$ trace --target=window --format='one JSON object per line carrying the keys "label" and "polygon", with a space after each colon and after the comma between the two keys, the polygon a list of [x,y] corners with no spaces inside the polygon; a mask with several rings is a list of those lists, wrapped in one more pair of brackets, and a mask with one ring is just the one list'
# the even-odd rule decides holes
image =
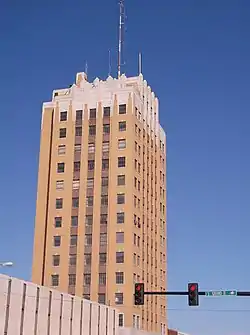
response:
{"label": "window", "polygon": [[67,134],[66,129],[67,128],[60,128],[59,133],[59,138],[66,138],[66,132]]}
{"label": "window", "polygon": [[73,198],[72,199],[72,207],[74,208],[78,208],[79,206],[79,198],[77,197]]}
{"label": "window", "polygon": [[117,214],[117,224],[123,224],[125,221],[125,213],[124,212],[120,212],[118,213]]}
{"label": "window", "polygon": [[120,122],[119,123],[119,131],[126,131],[126,121],[122,121]]}
{"label": "window", "polygon": [[125,204],[125,194],[124,193],[122,194],[117,194],[117,204]]}
{"label": "window", "polygon": [[54,247],[59,247],[61,244],[61,236],[54,236]]}
{"label": "window", "polygon": [[110,124],[104,124],[103,127],[103,134],[110,134]]}
{"label": "window", "polygon": [[120,186],[125,185],[125,175],[118,175],[117,178],[117,185]]}
{"label": "window", "polygon": [[86,215],[85,218],[85,225],[88,226],[92,226],[93,222],[93,215]]}
{"label": "window", "polygon": [[90,119],[95,119],[96,117],[96,108],[92,108],[91,110],[90,108],[90,112],[89,115]]}
{"label": "window", "polygon": [[109,152],[109,142],[105,141],[107,142],[103,142],[102,145],[102,151],[105,152]]}
{"label": "window", "polygon": [[123,303],[123,293],[115,293],[115,304],[118,305],[122,305]]}
{"label": "window", "polygon": [[104,107],[103,110],[103,116],[105,117],[109,117],[110,115],[110,107]]}
{"label": "window", "polygon": [[54,288],[55,287],[59,286],[59,275],[52,275],[51,278],[51,284]]}
{"label": "window", "polygon": [[84,256],[84,264],[88,266],[92,265],[91,264],[92,258],[92,254],[90,253],[85,253]]}
{"label": "window", "polygon": [[124,314],[123,313],[119,313],[118,316],[118,326],[120,327],[124,327]]}
{"label": "window", "polygon": [[82,120],[83,112],[82,110],[76,110],[76,121],[81,121]]}
{"label": "window", "polygon": [[78,225],[78,216],[72,216],[71,219],[71,227],[77,227]]}
{"label": "window", "polygon": [[126,104],[122,104],[120,105],[119,106],[119,114],[126,114]]}
{"label": "window", "polygon": [[88,178],[87,181],[87,188],[93,188],[94,186],[94,178]]}
{"label": "window", "polygon": [[74,162],[74,172],[79,172],[80,171],[80,167],[81,165],[80,161],[76,161],[78,162]]}
{"label": "window", "polygon": [[69,274],[69,281],[68,285],[71,286],[75,286],[76,284],[76,274]]}
{"label": "window", "polygon": [[57,173],[64,173],[65,169],[65,163],[58,163],[57,166]]}
{"label": "window", "polygon": [[77,235],[71,235],[70,238],[70,246],[77,246]]}
{"label": "window", "polygon": [[126,165],[126,157],[118,157],[118,166],[119,168],[127,166]]}
{"label": "window", "polygon": [[108,185],[108,181],[109,183],[108,177],[102,177],[102,187],[107,187]]}
{"label": "window", "polygon": [[102,170],[104,171],[109,169],[109,160],[107,159],[102,159]]}
{"label": "window", "polygon": [[76,127],[75,128],[75,136],[82,136],[82,127],[80,126]]}
{"label": "window", "polygon": [[96,126],[94,125],[90,125],[89,128],[89,135],[91,136],[95,136],[96,134]]}
{"label": "window", "polygon": [[66,145],[59,145],[58,148],[58,155],[64,155],[66,151]]}
{"label": "window", "polygon": [[99,273],[99,285],[106,285],[106,273]]}
{"label": "window", "polygon": [[91,283],[91,274],[84,274],[84,285],[85,285],[89,286]]}
{"label": "window", "polygon": [[124,263],[124,252],[116,252],[116,263],[120,263],[118,264]]}
{"label": "window", "polygon": [[90,171],[94,170],[95,166],[95,161],[93,160],[89,160],[88,163],[88,170]]}
{"label": "window", "polygon": [[106,295],[103,293],[99,293],[98,296],[98,303],[103,304],[105,304],[106,300]]}
{"label": "window", "polygon": [[72,185],[72,189],[74,189],[75,190],[80,188],[80,180],[78,179],[74,179]]}
{"label": "window", "polygon": [[67,111],[62,111],[64,112],[60,112],[60,121],[67,121]]}
{"label": "window", "polygon": [[61,198],[57,198],[56,201],[56,209],[62,209],[63,207],[63,199]]}
{"label": "window", "polygon": [[124,243],[124,232],[116,232],[116,243]]}
{"label": "window", "polygon": [[95,151],[95,144],[93,143],[89,143],[88,146],[88,153],[94,153]]}
{"label": "window", "polygon": [[99,261],[100,265],[105,265],[106,263],[107,258],[107,254],[105,253],[100,253],[99,256]]}
{"label": "window", "polygon": [[64,188],[64,181],[63,180],[59,180],[57,181],[56,182],[56,190],[63,190]]}
{"label": "window", "polygon": [[108,219],[108,215],[106,214],[101,214],[100,219],[100,224],[105,224],[106,226]]}
{"label": "window", "polygon": [[60,264],[60,255],[53,255],[53,266],[59,266]]}
{"label": "window", "polygon": [[101,205],[104,206],[108,206],[108,195],[102,195],[101,198]]}
{"label": "window", "polygon": [[54,222],[55,229],[56,228],[60,228],[62,225],[62,217],[55,217]]}
{"label": "window", "polygon": [[116,272],[116,284],[123,284],[124,282],[124,273],[122,272]]}
{"label": "window", "polygon": [[118,142],[118,149],[125,149],[126,147],[126,140],[124,139],[119,139]]}
{"label": "window", "polygon": [[72,266],[76,266],[77,260],[77,255],[75,254],[70,254],[69,257],[69,265]]}
{"label": "window", "polygon": [[93,198],[94,200],[93,196],[88,196],[86,199],[86,206],[88,207],[92,207],[93,205]]}
{"label": "window", "polygon": [[107,234],[105,233],[101,233],[100,236],[100,246],[103,246],[107,244]]}
{"label": "window", "polygon": [[85,246],[91,246],[92,244],[92,234],[85,234]]}
{"label": "window", "polygon": [[77,152],[81,152],[81,144],[75,144],[74,147],[74,151]]}

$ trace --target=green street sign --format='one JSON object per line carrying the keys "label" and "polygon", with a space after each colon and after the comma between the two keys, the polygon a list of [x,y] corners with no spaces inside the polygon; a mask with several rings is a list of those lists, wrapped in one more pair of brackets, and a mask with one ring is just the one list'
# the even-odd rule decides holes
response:
{"label": "green street sign", "polygon": [[235,290],[221,290],[219,291],[209,291],[205,292],[205,296],[211,297],[226,296],[237,296],[237,291]]}

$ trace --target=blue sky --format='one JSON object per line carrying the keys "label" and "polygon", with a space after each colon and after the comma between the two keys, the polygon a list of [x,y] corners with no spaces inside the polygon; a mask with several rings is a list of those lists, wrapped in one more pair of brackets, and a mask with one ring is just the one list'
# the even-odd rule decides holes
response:
{"label": "blue sky", "polygon": [[[160,99],[161,122],[168,135],[168,277],[169,289],[182,290],[186,288],[188,281],[198,281],[202,290],[224,288],[250,290],[249,248],[250,180],[249,132],[250,46],[249,42],[250,26],[250,1],[242,0],[126,0],[127,16],[125,43],[126,75],[137,74],[137,52],[143,51],[143,74]],[[1,103],[0,140],[1,163],[0,168],[1,191],[0,196],[0,259],[15,261],[15,268],[3,270],[13,276],[30,279],[35,207],[40,123],[42,102],[50,100],[52,89],[66,87],[74,81],[76,72],[83,71],[87,59],[90,79],[107,77],[108,71],[108,49],[112,49],[113,69],[115,75],[118,8],[116,0],[103,1],[99,0],[9,1],[3,0],[1,5],[0,20],[1,59],[0,66],[0,99]],[[186,298],[172,297],[169,301],[169,326],[194,335],[246,335],[250,334],[250,298],[201,298],[199,310],[188,309]]]}

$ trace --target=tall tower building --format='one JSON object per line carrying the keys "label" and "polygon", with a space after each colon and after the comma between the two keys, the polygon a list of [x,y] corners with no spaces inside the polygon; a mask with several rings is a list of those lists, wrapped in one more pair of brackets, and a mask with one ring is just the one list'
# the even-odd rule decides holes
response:
{"label": "tall tower building", "polygon": [[43,104],[41,129],[40,153],[32,277],[33,282],[116,307],[120,310],[119,325],[129,327],[136,327],[150,331],[163,331],[167,329],[166,320],[166,300],[164,296],[145,297],[145,306],[134,306],[134,282],[145,282],[145,290],[166,290],[166,136],[159,123],[158,101],[142,75],[128,78],[123,74],[118,80],[110,77],[103,81],[96,78],[93,83],[88,82],[85,73],[78,73],[74,84],[70,88],[53,91],[52,101]]}

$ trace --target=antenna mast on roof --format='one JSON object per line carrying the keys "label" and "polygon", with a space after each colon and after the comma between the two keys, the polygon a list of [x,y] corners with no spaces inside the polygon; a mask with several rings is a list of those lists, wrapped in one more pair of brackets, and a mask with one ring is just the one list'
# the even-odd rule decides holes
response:
{"label": "antenna mast on roof", "polygon": [[119,21],[119,36],[118,53],[118,78],[120,78],[121,74],[121,69],[122,55],[123,39],[124,33],[123,35],[124,25],[125,14],[124,9],[124,0],[120,0],[119,3],[120,10]]}

